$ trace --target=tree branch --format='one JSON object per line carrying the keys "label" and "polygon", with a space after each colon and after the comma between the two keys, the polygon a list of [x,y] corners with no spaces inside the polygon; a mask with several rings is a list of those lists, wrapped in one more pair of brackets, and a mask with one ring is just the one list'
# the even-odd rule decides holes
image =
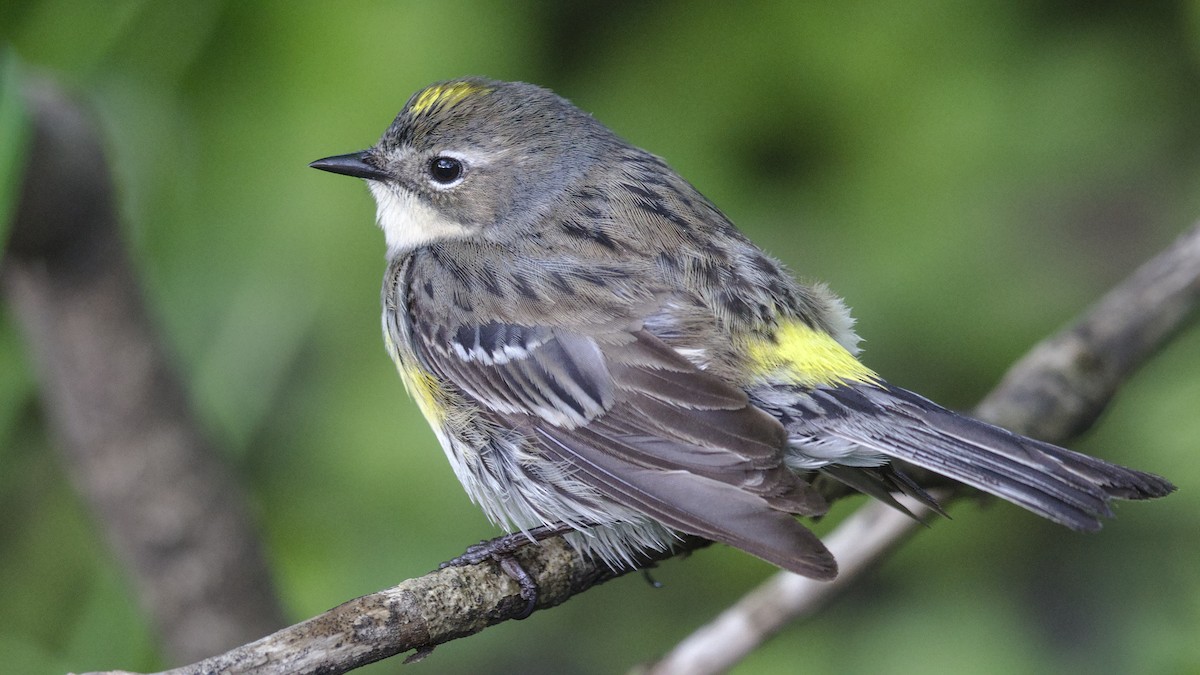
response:
{"label": "tree branch", "polygon": [[[871,501],[843,520],[823,541],[839,562],[839,575],[833,582],[822,582],[786,572],[776,573],[710,622],[693,632],[657,663],[635,667],[632,673],[648,675],[686,674],[695,675],[725,672],[792,621],[815,614],[826,603],[849,588],[869,569],[920,528],[921,522],[882,502]],[[925,504],[899,494],[896,499],[921,520],[934,514]],[[953,495],[949,490],[931,491],[931,495],[941,501]]]}
{"label": "tree branch", "polygon": [[[1093,306],[1075,324],[1040,343],[1010,369],[997,387],[980,403],[975,413],[979,418],[1053,443],[1064,443],[1086,430],[1098,417],[1125,379],[1195,316],[1200,299],[1200,225],[1196,223],[1164,251],[1147,262]],[[839,562],[839,577],[825,584],[781,571],[681,642],[658,663],[636,669],[653,675],[706,675],[725,672],[792,621],[812,615],[825,603],[848,588],[861,574],[919,528],[919,524],[877,501],[863,506],[830,534],[826,542]],[[919,515],[927,514],[925,507],[910,500],[905,503]]]}
{"label": "tree branch", "polygon": [[40,394],[67,473],[88,504],[134,584],[141,603],[161,637],[167,657],[183,664],[272,631],[285,623],[242,489],[203,433],[146,308],[119,227],[113,188],[98,136],[83,111],[47,81],[31,82],[26,95],[34,132],[18,205],[0,269],[0,294],[11,306],[38,374]]}
{"label": "tree branch", "polygon": [[[526,608],[515,581],[506,576],[496,561],[470,566],[444,568],[378,592],[349,601],[318,616],[221,655],[159,675],[197,675],[253,673],[260,675],[322,673],[341,673],[410,650],[416,650],[408,661],[421,660],[437,645],[478,632],[491,625],[519,617]],[[635,567],[615,571],[601,563],[578,556],[561,537],[553,537],[536,546],[527,546],[514,553],[526,571],[534,577],[539,588],[538,609],[556,606],[592,587],[632,571],[653,567],[657,562],[711,544],[705,540],[690,537],[682,539],[675,551],[651,552]],[[112,671],[107,675],[133,675],[120,671]]]}

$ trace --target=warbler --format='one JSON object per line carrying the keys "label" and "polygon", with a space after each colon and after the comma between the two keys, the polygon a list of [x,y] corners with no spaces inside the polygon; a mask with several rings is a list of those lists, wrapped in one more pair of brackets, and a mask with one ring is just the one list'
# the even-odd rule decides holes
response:
{"label": "warbler", "polygon": [[890,502],[896,492],[936,504],[904,471],[900,461],[988,492],[1074,530],[1097,530],[1114,500],[1162,497],[1175,488],[1166,480],[1016,434],[956,413],[887,382],[857,359],[859,339],[845,303],[824,285],[803,285],[741,233],[721,211],[657,156],[635,147],[568,101],[535,85],[468,78],[435,83],[412,96],[376,145],[364,151],[316,160],[311,167],[366,179],[386,241],[388,264],[382,291],[384,338],[405,386],[431,426],[465,490],[495,524],[519,533],[542,527],[569,530],[568,541],[581,552],[623,567],[647,549],[667,549],[684,533],[732,545],[794,573],[829,580],[838,572],[833,555],[796,516],[819,516],[828,510],[820,485],[837,483]]}

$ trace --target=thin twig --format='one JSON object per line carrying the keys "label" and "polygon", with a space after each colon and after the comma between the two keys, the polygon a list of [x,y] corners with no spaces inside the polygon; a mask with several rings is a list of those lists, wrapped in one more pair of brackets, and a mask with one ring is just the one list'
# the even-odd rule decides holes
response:
{"label": "thin twig", "polygon": [[[835,582],[822,582],[786,572],[776,573],[709,623],[695,631],[676,646],[667,657],[653,665],[636,667],[633,672],[646,675],[719,673],[727,670],[792,621],[815,614],[827,602],[850,586],[872,566],[919,529],[922,520],[933,515],[932,509],[920,502],[899,494],[896,499],[911,512],[915,519],[882,502],[875,501],[865,504],[840,523],[823,541],[839,562],[839,574]],[[949,496],[947,492],[934,491],[930,494],[939,500]]]}

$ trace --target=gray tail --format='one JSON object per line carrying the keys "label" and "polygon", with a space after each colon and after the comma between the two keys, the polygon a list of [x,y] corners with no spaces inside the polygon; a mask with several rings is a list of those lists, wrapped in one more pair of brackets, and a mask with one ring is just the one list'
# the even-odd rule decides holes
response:
{"label": "gray tail", "polygon": [[822,414],[794,417],[788,431],[810,436],[839,438],[958,481],[1023,507],[1043,517],[1076,530],[1093,531],[1101,528],[1101,517],[1112,517],[1111,499],[1147,499],[1165,496],[1176,488],[1168,481],[1156,475],[1133,470],[1044,442],[1028,438],[948,410],[912,392],[885,384],[834,387],[809,391],[810,401],[821,408]]}

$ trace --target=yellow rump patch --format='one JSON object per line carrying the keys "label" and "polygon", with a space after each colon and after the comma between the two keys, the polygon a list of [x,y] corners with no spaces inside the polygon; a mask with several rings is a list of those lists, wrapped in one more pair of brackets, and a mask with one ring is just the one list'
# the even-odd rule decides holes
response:
{"label": "yellow rump patch", "polygon": [[754,375],[760,377],[779,378],[792,383],[808,386],[837,385],[849,382],[878,382],[880,377],[856,359],[850,352],[827,333],[812,328],[798,320],[782,324],[771,339],[756,340],[749,345],[748,353]]}
{"label": "yellow rump patch", "polygon": [[473,95],[488,93],[491,89],[480,85],[468,82],[454,82],[428,87],[420,93],[410,107],[410,112],[415,115],[420,114],[436,106],[441,107],[450,107]]}

